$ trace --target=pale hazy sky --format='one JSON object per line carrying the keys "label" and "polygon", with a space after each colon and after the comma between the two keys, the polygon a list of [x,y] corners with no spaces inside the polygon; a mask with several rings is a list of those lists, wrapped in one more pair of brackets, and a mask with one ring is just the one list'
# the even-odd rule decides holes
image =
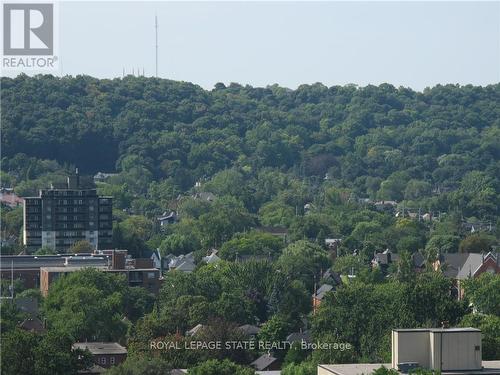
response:
{"label": "pale hazy sky", "polygon": [[362,86],[385,82],[420,89],[440,83],[453,83],[483,85],[500,82],[500,2],[399,2],[65,2],[60,5],[60,54],[64,74],[86,74],[102,78],[120,77],[124,68],[129,72],[144,67],[146,76],[154,75],[154,18],[156,12],[159,22],[159,77],[189,81],[211,89],[216,82],[233,82],[261,86],[277,83],[292,88],[304,83],[322,82],[327,85],[354,83]]}

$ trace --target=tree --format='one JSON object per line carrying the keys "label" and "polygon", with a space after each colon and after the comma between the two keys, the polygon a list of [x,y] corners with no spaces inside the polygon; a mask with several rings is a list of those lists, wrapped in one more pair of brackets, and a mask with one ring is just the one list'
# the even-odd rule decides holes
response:
{"label": "tree", "polygon": [[473,327],[481,330],[482,340],[482,360],[494,360],[500,357],[500,317],[495,315],[473,314],[466,314],[460,322],[460,327]]}
{"label": "tree", "polygon": [[56,254],[56,250],[50,247],[45,246],[43,247],[42,247],[35,252],[35,255],[52,255]]}
{"label": "tree", "polygon": [[286,248],[283,251],[277,262],[277,270],[283,274],[285,278],[300,280],[303,282],[307,289],[311,290],[314,282],[315,277],[319,280],[319,274],[322,269],[325,270],[329,267],[329,259],[326,251],[317,245],[307,241],[298,241],[291,244]]}
{"label": "tree", "polygon": [[475,233],[468,236],[460,242],[459,247],[459,251],[462,253],[470,253],[489,252],[492,246],[497,242],[495,237],[481,232],[479,233]]}
{"label": "tree", "polygon": [[476,309],[485,314],[490,314],[500,316],[500,274],[491,274],[486,272],[482,274],[477,278],[472,278],[464,281],[464,287],[465,295],[474,305]]}
{"label": "tree", "polygon": [[90,253],[94,251],[95,250],[94,248],[88,241],[84,240],[79,240],[81,241],[76,241],[68,250],[68,252],[73,254],[84,253]]}
{"label": "tree", "polygon": [[405,199],[409,200],[413,200],[417,199],[422,198],[429,195],[431,191],[431,186],[428,182],[419,180],[411,179],[407,184],[405,189],[404,194]]}
{"label": "tree", "polygon": [[415,275],[413,264],[413,260],[411,255],[408,251],[404,251],[400,253],[400,258],[397,265],[397,269],[396,278],[400,281],[405,282],[409,282],[414,279]]}
{"label": "tree", "polygon": [[284,341],[291,332],[293,325],[286,316],[279,314],[274,314],[268,321],[262,325],[261,329],[258,335],[260,340],[264,342],[277,342]]}
{"label": "tree", "polygon": [[170,254],[178,255],[182,254],[186,254],[193,251],[198,249],[200,245],[195,237],[177,233],[175,233],[168,236],[161,241],[159,248],[162,255],[163,256]]}
{"label": "tree", "polygon": [[37,346],[39,339],[35,334],[17,328],[7,333],[2,335],[1,355],[2,369],[2,373],[9,375],[30,375],[35,373],[35,356],[33,348]]}
{"label": "tree", "polygon": [[128,291],[128,287],[123,276],[103,272],[92,268],[88,268],[68,274],[57,279],[52,285],[48,295],[44,301],[44,309],[50,328],[69,334],[74,340],[85,341],[100,341],[117,340],[124,336],[126,330],[126,326],[122,319],[125,315],[125,297]]}
{"label": "tree", "polygon": [[333,270],[338,273],[345,275],[353,273],[357,274],[368,267],[362,260],[359,256],[351,255],[347,255],[336,258],[333,265]]}
{"label": "tree", "polygon": [[249,368],[238,365],[226,359],[221,361],[219,360],[208,360],[200,364],[189,369],[188,372],[189,375],[251,375],[255,374],[255,371]]}
{"label": "tree", "polygon": [[314,364],[310,362],[303,362],[298,364],[292,363],[283,368],[281,372],[282,375],[315,375],[317,372],[317,365]]}
{"label": "tree", "polygon": [[426,245],[426,251],[432,251],[437,254],[444,253],[450,253],[457,252],[459,247],[460,237],[453,235],[433,235],[429,240]]}
{"label": "tree", "polygon": [[372,375],[396,375],[400,373],[398,371],[393,369],[389,369],[383,366],[379,368],[372,372]]}
{"label": "tree", "polygon": [[167,374],[171,370],[171,366],[166,362],[160,359],[154,358],[128,357],[126,361],[121,364],[117,366],[112,367],[106,371],[106,375],[150,375]]}
{"label": "tree", "polygon": [[279,256],[280,251],[284,245],[281,239],[268,233],[254,231],[246,233],[239,233],[233,236],[233,238],[223,244],[218,254],[223,258],[229,260],[235,260],[239,256],[270,256],[275,258]]}
{"label": "tree", "polygon": [[77,372],[84,369],[88,368],[92,362],[90,353],[86,353],[80,350],[72,350],[71,346],[72,342],[71,338],[59,332],[49,332],[41,336],[17,328],[2,335],[1,357],[2,363],[2,373],[9,375],[29,375],[33,374],[48,375],[64,375]]}

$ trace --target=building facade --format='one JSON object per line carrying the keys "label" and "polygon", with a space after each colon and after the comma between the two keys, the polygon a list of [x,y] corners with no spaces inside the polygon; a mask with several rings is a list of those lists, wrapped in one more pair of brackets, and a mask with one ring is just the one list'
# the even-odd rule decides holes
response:
{"label": "building facade", "polygon": [[96,249],[112,248],[112,197],[99,197],[95,188],[81,188],[78,170],[75,175],[68,177],[66,188],[53,188],[40,190],[39,196],[24,198],[24,225],[23,240],[30,254],[42,247],[52,248],[57,252],[64,253],[77,241],[86,240]]}

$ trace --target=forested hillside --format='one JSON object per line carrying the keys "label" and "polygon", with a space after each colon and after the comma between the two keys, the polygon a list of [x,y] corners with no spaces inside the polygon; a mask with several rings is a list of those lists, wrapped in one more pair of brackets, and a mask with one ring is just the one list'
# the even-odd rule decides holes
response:
{"label": "forested hillside", "polygon": [[5,170],[14,170],[18,167],[12,159],[17,154],[77,165],[84,172],[123,170],[131,164],[144,179],[144,188],[152,180],[167,179],[172,185],[182,189],[190,188],[198,178],[211,176],[226,168],[235,167],[254,176],[265,167],[277,168],[282,172],[292,171],[298,176],[314,176],[323,178],[327,172],[338,185],[354,188],[359,194],[369,196],[377,193],[389,199],[403,200],[404,189],[394,184],[406,186],[409,179],[429,183],[432,187],[457,188],[469,171],[481,171],[492,177],[499,176],[500,136],[500,85],[481,87],[438,86],[420,93],[386,84],[375,87],[304,85],[295,90],[274,86],[259,88],[232,84],[228,87],[218,83],[213,91],[206,91],[193,84],[141,77],[129,77],[112,80],[100,80],[85,76],[58,78],[50,76],[29,77],[21,76],[14,79],[2,78],[2,141]]}
{"label": "forested hillside", "polygon": [[[151,351],[151,340],[193,340],[181,334],[201,323],[206,328],[198,336],[207,341],[242,338],[236,327],[250,323],[259,326],[258,339],[272,342],[285,340],[290,333],[309,329],[315,342],[350,342],[352,350],[288,350],[273,353],[283,361],[283,375],[315,374],[317,363],[390,362],[390,329],[405,327],[438,327],[444,320],[451,325],[474,326],[483,329],[483,359],[498,359],[500,275],[487,275],[465,282],[465,299],[458,301],[451,292],[454,281],[442,273],[447,265],[434,266],[439,254],[460,252],[485,253],[498,249],[500,228],[500,84],[485,87],[442,85],[419,92],[386,84],[375,87],[304,85],[295,90],[274,86],[263,88],[217,84],[211,92],[189,83],[142,77],[102,80],[84,76],[58,78],[50,76],[1,78],[2,154],[1,183],[21,196],[35,195],[38,189],[64,180],[77,166],[87,176],[107,172],[95,181],[99,194],[113,196],[113,247],[128,250],[133,257],[150,256],[153,249],[170,258],[193,252],[194,272],[166,271],[160,295],[155,298],[139,288],[118,287],[120,280],[87,269],[58,280],[47,298],[38,297],[50,331],[74,341],[114,340],[127,344],[130,360],[123,366],[134,374],[144,373],[143,368],[191,368],[190,373],[253,373],[221,359],[246,365],[268,351]],[[20,236],[23,209],[2,207],[2,238],[11,240],[2,247],[2,254],[23,252]],[[8,310],[3,339],[10,343],[29,342],[30,336],[14,330],[19,312]],[[13,345],[5,345],[4,366],[10,365],[12,375],[22,373],[14,366],[23,363]],[[375,254],[388,249],[398,257],[386,267],[372,263]],[[311,297],[322,284],[332,284],[314,315]],[[204,264],[212,248],[218,249],[219,263]],[[39,363],[44,361],[46,341],[39,341]],[[83,243],[69,252],[87,250]],[[417,266],[413,253],[422,256]],[[42,247],[37,254],[51,253]]]}
{"label": "forested hillside", "polygon": [[[104,183],[99,183],[100,192],[115,196],[115,206],[150,219],[170,208],[198,220],[207,212],[241,212],[221,233],[202,235],[206,245],[220,245],[236,232],[260,225],[289,226],[296,238],[351,237],[353,241],[345,243],[351,250],[362,245],[367,233],[378,237],[393,222],[381,218],[377,227],[364,228],[359,235],[354,230],[358,222],[373,222],[378,211],[332,208],[344,204],[390,200],[399,202],[399,209],[452,216],[455,223],[468,222],[488,223],[490,233],[496,228],[500,204],[500,84],[483,87],[436,86],[421,93],[387,84],[359,88],[353,85],[328,87],[321,84],[304,85],[295,90],[274,86],[255,88],[249,86],[217,84],[213,90],[207,91],[193,84],[159,79],[127,76],[123,79],[101,80],[86,76],[68,77],[39,76],[32,78],[22,75],[14,79],[2,78],[2,185],[15,187],[19,195],[35,194],[38,188],[60,180],[76,165],[83,173],[92,175],[99,171],[118,173]],[[201,182],[202,190],[211,192],[220,198],[215,207],[195,209],[185,202],[179,208],[174,199],[191,191],[196,182]],[[398,246],[393,238],[376,240],[377,245],[402,250],[406,247],[413,251],[424,247],[428,236],[417,228],[411,239]],[[460,235],[458,227],[445,234]]]}

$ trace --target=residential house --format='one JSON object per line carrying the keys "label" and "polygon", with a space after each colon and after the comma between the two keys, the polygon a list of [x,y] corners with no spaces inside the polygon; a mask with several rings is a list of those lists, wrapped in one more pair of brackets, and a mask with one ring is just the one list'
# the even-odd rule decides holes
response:
{"label": "residential house", "polygon": [[109,173],[101,172],[97,172],[93,177],[94,182],[104,182],[109,179],[109,178],[118,175],[115,173]]}
{"label": "residential house", "polygon": [[246,338],[251,339],[256,339],[257,336],[260,331],[260,328],[254,325],[246,324],[241,326],[240,326],[237,328],[241,331],[242,331]]}
{"label": "residential house", "polygon": [[18,196],[14,193],[13,188],[1,188],[0,191],[0,203],[11,208],[15,208],[23,205],[24,201],[24,199]]}
{"label": "residential house", "polygon": [[444,253],[439,255],[437,260],[433,264],[434,270],[441,270],[446,277],[454,280],[452,291],[452,295],[460,299],[463,297],[463,281],[469,278],[474,278],[480,276],[483,272],[488,272],[497,274],[500,273],[500,253],[489,252],[487,253]]}
{"label": "residential house", "polygon": [[396,201],[388,200],[387,201],[383,200],[382,201],[378,201],[374,203],[375,209],[379,211],[393,210],[397,207],[397,203]]}
{"label": "residential house", "polygon": [[171,211],[170,213],[165,212],[161,215],[156,218],[161,228],[167,225],[172,224],[178,221],[178,216],[176,212],[175,211]]}
{"label": "residential house", "polygon": [[194,271],[196,267],[194,260],[194,255],[192,251],[190,253],[177,256],[171,255],[171,254],[167,256],[168,266],[169,271],[175,270],[183,272],[187,272],[189,273]]}
{"label": "residential house", "polygon": [[490,252],[486,254],[482,254],[470,253],[456,277],[457,281],[456,285],[459,299],[463,298],[464,291],[463,288],[463,281],[472,278],[479,277],[482,273],[500,274],[500,253]]}
{"label": "residential house", "polygon": [[77,342],[72,345],[72,349],[88,350],[91,354],[93,358],[95,365],[106,369],[119,364],[125,361],[127,357],[127,349],[119,344],[115,342]]}
{"label": "residential house", "polygon": [[254,367],[257,371],[275,371],[280,369],[281,364],[280,360],[279,360],[268,353],[261,356],[251,363],[250,366]]}
{"label": "residential house", "polygon": [[212,264],[221,261],[221,258],[217,256],[218,250],[214,249],[212,249],[210,255],[206,256],[202,258],[202,261],[208,264]]}
{"label": "residential house", "polygon": [[315,314],[320,305],[326,294],[327,293],[333,290],[334,290],[334,286],[329,284],[324,284],[313,294],[312,299],[313,314],[314,312]]}
{"label": "residential house", "polygon": [[191,329],[187,331],[186,332],[186,336],[194,336],[199,332],[203,330],[205,326],[201,324],[199,324],[197,325]]}
{"label": "residential house", "polygon": [[216,195],[210,192],[198,192],[193,195],[194,200],[195,199],[209,202],[213,202],[217,198]]}
{"label": "residential house", "polygon": [[19,329],[20,328],[26,331],[38,334],[42,334],[46,332],[46,329],[44,324],[41,320],[36,317],[31,317],[24,319],[24,321],[23,322],[19,324]]}
{"label": "residential house", "polygon": [[288,335],[286,339],[286,342],[290,344],[299,343],[311,343],[312,341],[311,332],[308,330],[303,330],[305,331],[300,330],[299,332],[294,332]]}
{"label": "residential house", "polygon": [[337,253],[338,248],[342,241],[340,238],[326,238],[325,240],[325,244],[330,254],[330,256],[334,261],[338,255],[338,251]]}
{"label": "residential house", "polygon": [[339,274],[331,269],[327,269],[321,276],[321,280],[325,283],[330,284],[336,287],[342,284],[342,280],[340,274]]}
{"label": "residential house", "polygon": [[398,261],[399,260],[399,256],[398,254],[394,254],[388,249],[387,249],[382,252],[376,253],[374,253],[374,257],[372,260],[372,266],[375,267],[379,267],[383,273],[387,273],[389,266],[393,263]]}
{"label": "residential house", "polygon": [[[375,253],[371,263],[372,263],[372,267],[379,267],[383,273],[387,273],[388,269],[391,264],[396,263],[400,260],[400,255],[393,253],[387,248],[384,252]],[[414,272],[421,272],[425,267],[425,258],[420,252],[416,252],[411,255],[413,266]]]}

